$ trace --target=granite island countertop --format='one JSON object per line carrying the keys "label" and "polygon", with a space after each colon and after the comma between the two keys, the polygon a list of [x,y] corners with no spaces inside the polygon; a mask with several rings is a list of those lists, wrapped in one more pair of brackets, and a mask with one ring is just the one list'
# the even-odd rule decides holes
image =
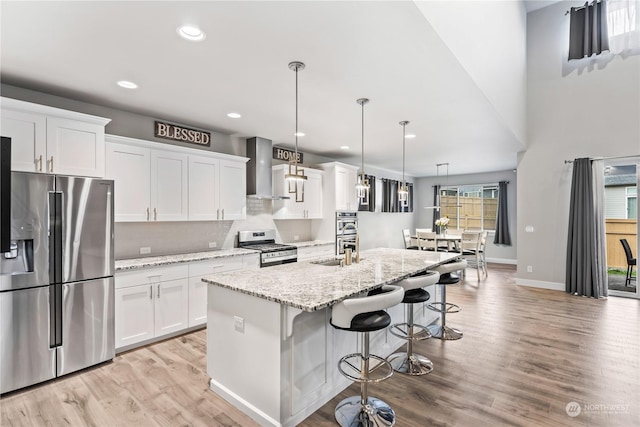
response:
{"label": "granite island countertop", "polygon": [[115,262],[115,270],[118,271],[154,267],[182,263],[199,261],[250,254],[259,254],[258,251],[240,248],[234,248],[230,249],[224,249],[212,251],[206,251],[190,253],[149,257],[117,260]]}
{"label": "granite island countertop", "polygon": [[384,248],[361,251],[361,262],[344,267],[319,265],[317,261],[310,261],[286,264],[253,270],[246,270],[205,276],[202,280],[211,285],[215,285],[310,312],[322,309],[345,299],[396,281],[444,263],[459,256],[457,253],[423,251]]}

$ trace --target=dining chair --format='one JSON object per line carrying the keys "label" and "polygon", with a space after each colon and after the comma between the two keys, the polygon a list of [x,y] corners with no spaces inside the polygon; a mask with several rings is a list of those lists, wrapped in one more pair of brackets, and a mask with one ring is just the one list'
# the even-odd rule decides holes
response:
{"label": "dining chair", "polygon": [[410,230],[408,229],[404,229],[402,230],[403,236],[405,249],[408,249],[415,250],[419,249],[417,240],[411,237]]}
{"label": "dining chair", "polygon": [[426,250],[435,251],[437,250],[436,241],[436,233],[434,232],[417,231],[417,241],[419,250]]}
{"label": "dining chair", "polygon": [[478,231],[470,231],[461,233],[461,243],[460,251],[463,257],[474,259],[469,264],[477,269],[477,280],[480,281],[480,274],[481,268],[484,273],[482,265],[481,254],[481,250],[482,232]]}

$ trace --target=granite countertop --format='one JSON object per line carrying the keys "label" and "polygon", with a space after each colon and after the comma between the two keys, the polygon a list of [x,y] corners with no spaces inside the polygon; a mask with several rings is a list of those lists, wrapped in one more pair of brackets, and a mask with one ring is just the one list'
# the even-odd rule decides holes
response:
{"label": "granite countertop", "polygon": [[299,248],[306,247],[320,246],[327,245],[332,245],[336,242],[331,241],[315,240],[311,241],[301,241],[287,242],[284,244],[295,246]]}
{"label": "granite countertop", "polygon": [[255,254],[260,253],[253,250],[238,248],[232,248],[213,251],[207,251],[191,253],[150,257],[118,260],[115,261],[115,270],[118,271],[153,267],[190,262],[208,260],[227,257],[250,254]]}
{"label": "granite countertop", "polygon": [[421,251],[398,249],[378,248],[361,252],[361,263],[343,267],[320,265],[315,261],[293,263],[252,270],[224,273],[206,276],[202,280],[211,285],[216,285],[310,312],[322,309],[348,298],[436,266],[460,255],[456,253]]}

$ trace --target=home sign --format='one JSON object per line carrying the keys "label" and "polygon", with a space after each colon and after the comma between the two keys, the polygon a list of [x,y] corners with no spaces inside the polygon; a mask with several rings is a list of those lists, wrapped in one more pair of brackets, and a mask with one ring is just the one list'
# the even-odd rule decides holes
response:
{"label": "home sign", "polygon": [[[295,161],[296,157],[296,151],[277,147],[273,147],[273,154],[272,158],[274,159],[281,160],[289,162],[290,161]],[[297,163],[303,163],[303,153],[297,151]]]}

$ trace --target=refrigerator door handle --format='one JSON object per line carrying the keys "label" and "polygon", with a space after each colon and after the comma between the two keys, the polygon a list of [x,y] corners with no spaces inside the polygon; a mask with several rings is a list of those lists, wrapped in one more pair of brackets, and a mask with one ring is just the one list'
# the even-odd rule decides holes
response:
{"label": "refrigerator door handle", "polygon": [[52,348],[62,346],[62,285],[59,284],[49,285],[49,306],[50,328],[50,347]]}
{"label": "refrigerator door handle", "polygon": [[62,283],[62,252],[63,240],[62,211],[62,192],[49,192],[49,256],[50,260],[49,265],[50,283]]}

